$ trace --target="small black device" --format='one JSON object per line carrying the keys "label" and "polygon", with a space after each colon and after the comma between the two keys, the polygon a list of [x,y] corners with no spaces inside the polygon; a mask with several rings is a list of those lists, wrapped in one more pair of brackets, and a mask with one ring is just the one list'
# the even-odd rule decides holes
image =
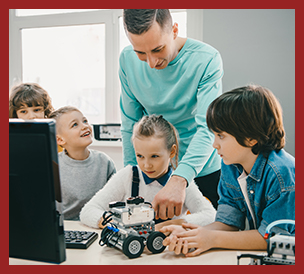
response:
{"label": "small black device", "polygon": [[64,231],[63,222],[63,217],[61,213],[61,191],[58,166],[58,158],[56,138],[55,121],[50,119],[25,120],[19,119],[9,119],[9,257],[56,263],[60,263],[66,260]]}
{"label": "small black device", "polygon": [[67,230],[64,232],[65,236],[66,248],[85,249],[86,249],[97,239],[98,235],[96,232],[86,231],[73,231]]}
{"label": "small black device", "polygon": [[94,137],[96,140],[103,141],[114,141],[121,140],[121,132],[120,128],[121,124],[117,123],[118,124],[112,123],[114,124],[95,124],[93,125],[94,133]]}

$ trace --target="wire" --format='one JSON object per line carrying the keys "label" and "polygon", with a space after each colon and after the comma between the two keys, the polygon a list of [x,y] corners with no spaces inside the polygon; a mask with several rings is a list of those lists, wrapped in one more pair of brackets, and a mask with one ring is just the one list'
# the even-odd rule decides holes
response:
{"label": "wire", "polygon": [[[111,212],[106,211],[104,212],[102,217],[103,217],[102,225],[104,226],[112,220],[113,213]],[[105,215],[110,214],[107,216]]]}
{"label": "wire", "polygon": [[268,236],[271,229],[273,227],[280,224],[291,224],[295,225],[295,221],[294,220],[286,219],[281,219],[283,220],[278,220],[271,223],[266,227],[266,229],[264,237],[266,239],[268,239]]}
{"label": "wire", "polygon": [[144,204],[148,204],[152,209],[152,204],[149,202],[145,201]]}

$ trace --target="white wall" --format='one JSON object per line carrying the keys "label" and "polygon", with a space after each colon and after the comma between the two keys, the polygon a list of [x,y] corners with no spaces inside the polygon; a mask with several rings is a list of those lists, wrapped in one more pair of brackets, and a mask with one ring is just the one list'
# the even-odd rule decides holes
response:
{"label": "white wall", "polygon": [[224,69],[223,86],[223,90],[227,91],[237,87],[252,83],[258,84],[267,87],[274,93],[281,103],[283,110],[284,125],[286,132],[286,144],[285,148],[290,154],[295,155],[295,10],[291,9],[244,9],[207,9],[203,11],[203,41],[213,46],[218,49],[222,56]]}

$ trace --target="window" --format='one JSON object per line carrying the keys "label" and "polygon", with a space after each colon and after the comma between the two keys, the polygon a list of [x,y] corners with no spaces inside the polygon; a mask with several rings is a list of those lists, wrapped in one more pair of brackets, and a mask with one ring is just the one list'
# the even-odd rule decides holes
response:
{"label": "window", "polygon": [[[56,108],[66,105],[72,105],[78,107],[87,117],[91,124],[104,123],[120,123],[119,103],[120,85],[118,75],[118,67],[119,53],[125,46],[130,44],[125,34],[122,24],[122,10],[117,9],[109,10],[68,10],[62,9],[52,10],[48,9],[40,10],[22,9],[24,10],[10,10],[10,86],[19,82],[37,82],[50,93],[54,107]],[[171,10],[173,21],[179,24],[179,35],[183,37],[187,36],[188,27],[196,23],[195,18],[201,17],[201,10]],[[202,32],[200,28],[196,26],[197,33]],[[193,33],[192,27],[187,37]]]}
{"label": "window", "polygon": [[94,11],[99,9],[16,9],[16,16],[27,16],[40,15],[55,14],[66,13],[77,12]]}
{"label": "window", "polygon": [[105,114],[105,102],[101,99],[105,97],[105,27],[104,24],[88,25],[59,27],[22,29],[22,78],[24,82],[37,82],[50,93],[54,107],[57,108],[67,105],[73,105],[80,109],[88,118],[91,123],[97,123],[104,122]]}

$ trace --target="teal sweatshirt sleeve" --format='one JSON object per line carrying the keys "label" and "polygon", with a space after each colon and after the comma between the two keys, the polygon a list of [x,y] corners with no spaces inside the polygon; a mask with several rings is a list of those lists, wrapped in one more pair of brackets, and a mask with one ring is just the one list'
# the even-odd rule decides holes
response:
{"label": "teal sweatshirt sleeve", "polygon": [[[195,115],[195,119],[197,126],[197,130],[189,144],[186,152],[182,158],[174,174],[186,178],[188,183],[202,171],[202,168],[206,170],[202,172],[202,176],[220,169],[220,162],[216,153],[216,150],[212,147],[214,136],[212,132],[208,129],[206,121],[206,114],[209,104],[217,97],[221,94],[222,88],[222,84],[221,80],[223,75],[222,61],[219,53],[216,53],[213,58],[209,62],[197,88],[197,110]],[[213,164],[210,170],[209,168]]]}

